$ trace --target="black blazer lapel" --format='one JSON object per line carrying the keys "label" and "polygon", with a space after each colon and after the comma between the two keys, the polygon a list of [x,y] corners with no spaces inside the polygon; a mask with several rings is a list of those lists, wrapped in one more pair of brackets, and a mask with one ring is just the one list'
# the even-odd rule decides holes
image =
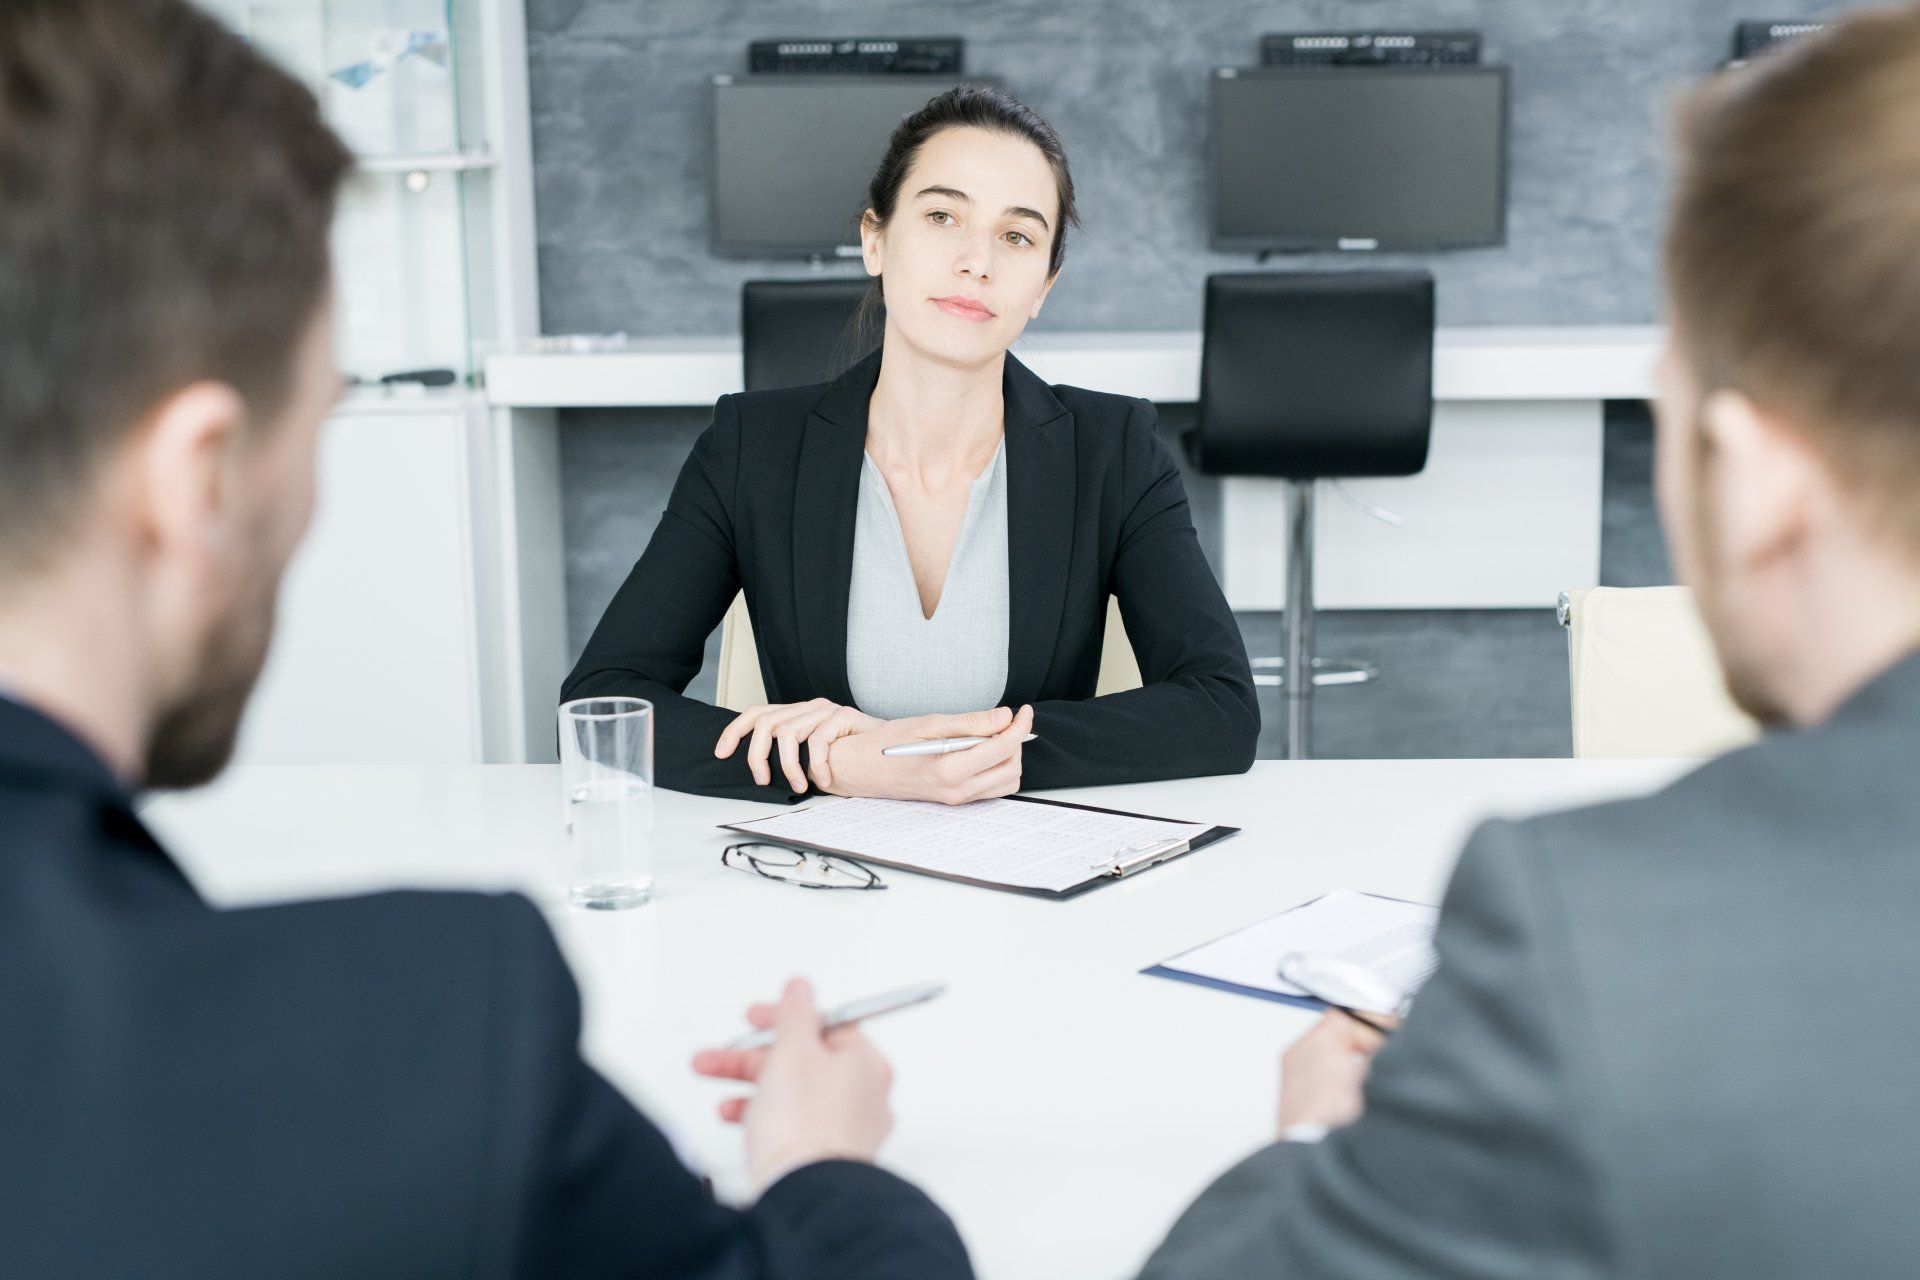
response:
{"label": "black blazer lapel", "polygon": [[1009,593],[1008,680],[1002,703],[1014,706],[1039,698],[1056,648],[1063,613],[1072,547],[1077,491],[1077,469],[1073,417],[1045,383],[1010,354],[1006,358],[1003,388],[1007,458]]}
{"label": "black blazer lapel", "polygon": [[792,529],[794,609],[802,660],[814,692],[844,706],[854,705],[846,667],[847,613],[868,405],[878,375],[879,357],[876,353],[833,381],[806,419],[795,484]]}

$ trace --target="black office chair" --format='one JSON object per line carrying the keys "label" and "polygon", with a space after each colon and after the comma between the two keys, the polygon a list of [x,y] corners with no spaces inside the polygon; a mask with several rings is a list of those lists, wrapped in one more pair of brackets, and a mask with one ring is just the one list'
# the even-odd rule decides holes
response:
{"label": "black office chair", "polygon": [[1432,423],[1432,353],[1435,321],[1434,280],[1426,271],[1235,273],[1207,278],[1198,424],[1185,440],[1193,465],[1210,475],[1283,478],[1290,481],[1285,659],[1257,659],[1254,667],[1282,672],[1255,680],[1283,687],[1287,712],[1289,759],[1309,758],[1311,695],[1316,684],[1362,683],[1377,674],[1371,668],[1314,658],[1312,573],[1315,484],[1320,479],[1415,475],[1426,466]]}
{"label": "black office chair", "polygon": [[879,325],[874,325],[871,340],[856,343],[849,330],[862,299],[876,286],[871,279],[813,281],[767,280],[745,282],[742,291],[742,340],[745,386],[748,391],[810,384],[828,380],[871,353],[879,342]]}

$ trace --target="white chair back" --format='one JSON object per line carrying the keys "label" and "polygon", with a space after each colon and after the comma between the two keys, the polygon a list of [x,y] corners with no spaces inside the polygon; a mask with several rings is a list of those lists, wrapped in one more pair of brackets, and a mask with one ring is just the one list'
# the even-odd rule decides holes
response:
{"label": "white chair back", "polygon": [[1720,664],[1687,587],[1599,588],[1562,594],[1559,617],[1568,630],[1573,741],[1575,757],[1707,757],[1746,743],[1759,736],[1759,726],[1735,706],[1727,692]]}

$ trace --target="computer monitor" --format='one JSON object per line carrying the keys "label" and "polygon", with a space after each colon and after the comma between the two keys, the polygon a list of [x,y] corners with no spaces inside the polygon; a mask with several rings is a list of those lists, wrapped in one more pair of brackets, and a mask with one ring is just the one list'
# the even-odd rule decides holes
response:
{"label": "computer monitor", "polygon": [[1209,136],[1210,246],[1220,251],[1419,250],[1499,245],[1505,237],[1508,78],[1506,67],[1310,67],[1216,70],[1211,81]]}
{"label": "computer monitor", "polygon": [[[899,121],[962,80],[934,75],[834,75],[718,75],[713,78],[713,124],[711,245],[717,255],[748,258],[859,256],[858,217],[866,204],[867,186]],[[966,77],[967,83],[993,83],[978,77]]]}

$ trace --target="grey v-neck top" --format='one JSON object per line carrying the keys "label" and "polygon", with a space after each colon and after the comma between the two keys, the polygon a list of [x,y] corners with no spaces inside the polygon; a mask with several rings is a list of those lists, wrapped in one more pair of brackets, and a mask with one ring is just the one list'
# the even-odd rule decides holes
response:
{"label": "grey v-neck top", "polygon": [[847,667],[850,688],[858,709],[882,719],[982,710],[997,706],[1005,691],[1008,659],[1009,607],[1006,464],[1004,439],[990,464],[973,483],[934,617],[924,618],[899,519],[884,477],[870,457],[863,456],[848,604]]}

